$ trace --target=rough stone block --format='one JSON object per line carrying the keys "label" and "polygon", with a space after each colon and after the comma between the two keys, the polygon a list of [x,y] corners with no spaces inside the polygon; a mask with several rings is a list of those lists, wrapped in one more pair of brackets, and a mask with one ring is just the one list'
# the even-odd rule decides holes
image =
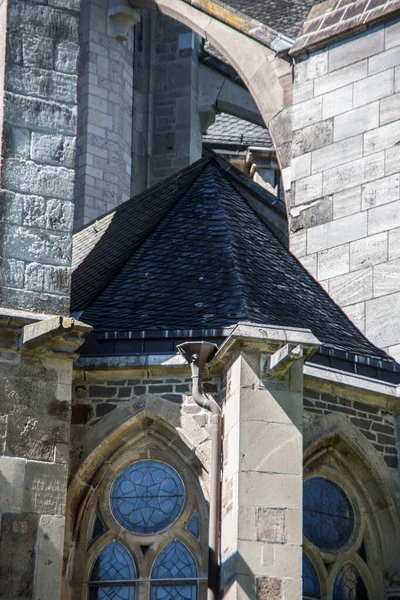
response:
{"label": "rough stone block", "polygon": [[318,280],[320,281],[338,276],[349,272],[350,268],[349,243],[334,247],[318,253]]}
{"label": "rough stone block", "polygon": [[42,134],[33,132],[32,136],[31,157],[37,162],[42,162],[66,167],[67,168],[74,168],[75,160],[75,138],[60,135]]}
{"label": "rough stone block", "polygon": [[328,197],[321,198],[313,202],[293,207],[290,210],[290,227],[291,231],[295,231],[304,228],[312,227],[331,221],[333,216],[332,207],[332,196],[326,196]]}
{"label": "rough stone block", "polygon": [[363,141],[361,135],[341,141],[315,151],[312,154],[312,172],[313,174],[330,169],[339,165],[351,162],[362,157]]}
{"label": "rough stone block", "polygon": [[30,158],[30,139],[31,135],[28,129],[17,127],[5,126],[5,137],[6,143],[4,149],[4,158],[9,157],[18,157],[28,159]]}
{"label": "rough stone block", "polygon": [[384,153],[377,153],[331,169],[325,172],[324,171],[323,192],[325,196],[337,192],[341,192],[347,189],[352,188],[365,183],[374,179],[378,179],[384,175]]}
{"label": "rough stone block", "polygon": [[394,293],[400,289],[400,259],[396,259],[385,263],[377,265],[374,269],[374,295],[376,297]]}
{"label": "rough stone block", "polygon": [[31,194],[36,194],[72,200],[74,192],[74,171],[63,168],[44,165],[38,165],[31,161],[27,161],[7,160],[4,165],[4,186],[14,191]]}
{"label": "rough stone block", "polygon": [[362,186],[362,210],[366,210],[373,207],[392,202],[400,198],[400,174],[396,174],[391,176],[371,182]]}
{"label": "rough stone block", "polygon": [[47,264],[44,268],[43,290],[51,294],[55,294],[68,295],[70,292],[70,269],[65,267],[47,266]]}
{"label": "rough stone block", "polygon": [[14,513],[4,513],[2,516],[0,546],[0,579],[1,583],[0,594],[1,600],[31,600],[33,596],[33,589],[36,545],[38,526],[38,516],[34,514],[26,514],[18,515]]}
{"label": "rough stone block", "polygon": [[377,234],[364,239],[355,241],[350,244],[350,270],[355,270],[371,266],[383,262],[387,260],[388,249],[387,232]]}
{"label": "rough stone block", "polygon": [[352,65],[347,66],[327,74],[315,80],[314,85],[314,92],[316,96],[330,92],[364,78],[367,77],[368,73],[367,60],[364,60]]}
{"label": "rough stone block", "polygon": [[61,72],[73,74],[77,72],[77,65],[78,61],[79,49],[78,45],[68,42],[61,42],[56,44],[55,51],[55,55],[54,66],[56,70]]}
{"label": "rough stone block", "polygon": [[378,54],[374,56],[369,59],[369,74],[372,75],[378,72],[383,71],[392,67],[397,67],[400,63],[400,46],[396,46],[384,52]]}
{"label": "rough stone block", "polygon": [[333,218],[336,219],[340,218],[359,212],[361,209],[361,187],[360,186],[353,188],[339,192],[333,195]]}
{"label": "rough stone block", "polygon": [[23,64],[27,67],[37,67],[45,69],[52,69],[53,65],[53,40],[49,38],[40,37],[26,34],[22,34],[22,54]]}
{"label": "rough stone block", "polygon": [[382,99],[380,103],[380,121],[381,125],[386,125],[384,124],[390,123],[399,119],[400,115],[400,92],[391,96]]}
{"label": "rough stone block", "polygon": [[355,83],[354,86],[354,107],[362,106],[384,98],[393,93],[394,81],[394,73],[392,68]]}
{"label": "rough stone block", "polygon": [[337,141],[352,137],[378,127],[379,125],[379,102],[375,102],[352,110],[346,113],[338,115],[334,118],[334,140]]}
{"label": "rough stone block", "polygon": [[348,111],[353,108],[353,85],[351,84],[325,94],[323,97],[323,118],[326,119]]}
{"label": "rough stone block", "polygon": [[12,192],[6,191],[2,190],[4,191],[0,191],[0,204],[2,207],[0,218],[0,223],[21,224],[22,218],[22,205],[23,205],[21,196]]}
{"label": "rough stone block", "polygon": [[18,458],[0,456],[0,510],[5,512],[10,511],[17,511],[21,510],[23,503],[25,470],[26,460]]}
{"label": "rough stone block", "polygon": [[333,137],[333,119],[319,122],[294,132],[292,148],[293,156],[296,157],[331,144]]}
{"label": "rough stone block", "polygon": [[399,121],[382,126],[375,130],[366,132],[364,138],[364,153],[365,155],[389,148],[391,148],[397,144],[400,138],[400,119]]}
{"label": "rough stone block", "polygon": [[372,288],[373,284],[372,271],[372,267],[364,269],[339,276],[330,280],[329,289],[331,297],[341,306],[345,306],[367,300],[373,297]]}
{"label": "rough stone block", "polygon": [[69,266],[71,258],[71,241],[70,236],[62,232],[52,232],[41,230],[37,230],[16,226],[9,226],[7,233],[7,245],[8,253],[14,258],[29,261],[40,261],[57,266]]}
{"label": "rough stone block", "polygon": [[59,515],[63,516],[65,511],[65,502],[68,470],[66,465],[55,463],[32,462],[28,461],[26,467],[24,511],[39,513],[49,515]]}
{"label": "rough stone block", "polygon": [[285,535],[285,511],[282,509],[267,509],[259,508],[257,511],[256,521],[257,535],[257,540],[262,541],[278,543],[285,543],[286,540]]}
{"label": "rough stone block", "polygon": [[25,268],[25,288],[29,290],[36,291],[43,291],[43,286],[44,266],[38,263],[28,263]]}
{"label": "rough stone block", "polygon": [[256,577],[256,600],[283,600],[283,583],[281,579],[270,577]]}
{"label": "rough stone block", "polygon": [[345,40],[329,50],[329,60],[328,58],[329,71],[333,71],[354,63],[378,53],[384,51],[384,30],[381,26],[378,30],[370,31],[350,40]]}
{"label": "rough stone block", "polygon": [[19,196],[23,201],[23,211],[22,224],[38,228],[52,229],[58,231],[71,231],[73,223],[73,203],[67,201],[56,199],[47,199],[37,196]]}
{"label": "rough stone block", "polygon": [[15,288],[24,288],[24,270],[25,266],[23,261],[12,259],[3,258],[5,259],[0,259],[0,285],[9,286]]}
{"label": "rough stone block", "polygon": [[295,86],[306,82],[320,77],[326,74],[328,63],[328,53],[325,51],[321,51],[307,57],[307,59],[296,64],[295,69]]}
{"label": "rough stone block", "polygon": [[14,94],[6,92],[5,115],[5,119],[9,122],[22,127],[32,125],[36,128],[41,128],[62,133],[70,134],[74,135],[76,130],[76,110],[70,107],[60,105],[56,103]]}
{"label": "rough stone block", "polygon": [[43,461],[51,461],[54,457],[54,450],[56,442],[68,443],[69,425],[61,422],[44,415],[36,415],[16,414],[9,416],[7,432],[6,451],[8,455]]}
{"label": "rough stone block", "polygon": [[373,208],[368,211],[368,235],[369,235],[396,228],[400,226],[400,201],[397,201]]}
{"label": "rough stone block", "polygon": [[21,2],[9,4],[8,25],[10,29],[16,29],[23,33],[25,33],[42,38],[46,38],[62,40],[79,43],[79,15],[64,11],[48,6],[41,6],[39,11],[36,3]]}
{"label": "rough stone block", "polygon": [[307,249],[308,253],[312,253],[320,251],[358,239],[366,237],[367,233],[367,213],[361,213],[348,216],[313,228],[307,231]]}
{"label": "rough stone block", "polygon": [[35,598],[42,600],[53,600],[60,597],[61,587],[62,565],[64,534],[64,517],[44,515],[40,517],[39,525],[36,564],[35,589]]}

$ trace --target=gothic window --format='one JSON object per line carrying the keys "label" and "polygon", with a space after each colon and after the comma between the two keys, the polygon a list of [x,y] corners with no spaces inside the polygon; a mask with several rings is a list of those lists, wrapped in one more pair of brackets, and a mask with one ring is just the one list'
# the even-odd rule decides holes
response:
{"label": "gothic window", "polygon": [[303,521],[304,543],[307,553],[303,553],[303,600],[319,599],[346,600],[369,600],[369,595],[362,575],[356,564],[367,573],[367,565],[362,556],[366,557],[366,547],[363,531],[364,525],[361,521],[360,512],[343,488],[327,477],[313,476],[304,481],[303,496]]}
{"label": "gothic window", "polygon": [[111,466],[102,478],[85,511],[81,527],[83,532],[75,559],[74,600],[154,600],[203,600],[207,592],[208,537],[207,513],[199,482],[189,467],[166,448],[162,455],[154,442],[150,449],[147,442],[133,454],[132,458],[121,456],[117,464]]}

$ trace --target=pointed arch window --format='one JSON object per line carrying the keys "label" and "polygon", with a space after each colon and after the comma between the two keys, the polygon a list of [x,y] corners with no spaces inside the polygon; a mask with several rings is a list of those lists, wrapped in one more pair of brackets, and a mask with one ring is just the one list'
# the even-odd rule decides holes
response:
{"label": "pointed arch window", "polygon": [[[197,584],[198,570],[193,556],[186,546],[176,539],[164,549],[157,558],[152,571],[151,600],[197,600]],[[156,580],[160,580],[159,584]]]}
{"label": "pointed arch window", "polygon": [[318,576],[315,567],[310,559],[307,554],[303,553],[303,600],[312,600],[316,599],[319,600],[321,597],[321,588]]}
{"label": "pointed arch window", "polygon": [[340,570],[337,575],[335,580],[333,592],[333,600],[369,600],[369,598],[367,590],[363,580],[360,574],[356,568],[352,563],[346,563]]}
{"label": "pointed arch window", "polygon": [[136,572],[134,562],[128,551],[118,542],[113,541],[106,545],[97,557],[91,571],[90,578],[88,600],[135,600],[135,588],[134,584],[125,586],[124,581],[133,581],[136,577]]}

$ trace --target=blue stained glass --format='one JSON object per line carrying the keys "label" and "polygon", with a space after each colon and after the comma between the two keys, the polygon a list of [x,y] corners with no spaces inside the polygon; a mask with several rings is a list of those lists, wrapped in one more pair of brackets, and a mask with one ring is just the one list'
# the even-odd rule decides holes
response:
{"label": "blue stained glass", "polygon": [[339,571],[335,580],[333,595],[333,600],[368,600],[368,593],[364,583],[359,573],[353,564],[347,563]]}
{"label": "blue stained glass", "polygon": [[[176,579],[180,580],[188,578],[194,578],[198,576],[196,564],[190,551],[180,542],[175,540],[162,551],[156,560],[152,570],[152,579]],[[197,583],[185,585],[181,583],[167,585],[161,584],[153,584],[151,587],[151,600],[197,600]]]}
{"label": "blue stained glass", "polygon": [[187,530],[199,540],[200,538],[199,518],[197,512],[198,511],[195,511],[191,520],[187,527]]}
{"label": "blue stained glass", "polygon": [[321,599],[321,591],[319,579],[316,570],[309,557],[303,552],[303,593],[304,599]]}
{"label": "blue stained glass", "polygon": [[314,477],[305,481],[303,491],[303,525],[304,535],[319,548],[329,550],[338,550],[347,544],[351,538],[354,530],[354,512],[350,502],[345,493],[338,485],[322,477]]}
{"label": "blue stained glass", "polygon": [[[98,556],[92,568],[90,576],[90,580],[94,582],[104,581],[105,582],[127,580],[135,579],[136,575],[135,567],[132,559],[129,553],[122,545],[117,542],[112,542],[105,546]],[[89,585],[89,600],[135,600],[135,590],[134,586],[121,586]]]}
{"label": "blue stained glass", "polygon": [[105,532],[106,532],[106,529],[98,515],[96,515],[96,517],[93,528],[92,532],[91,543],[92,543]]}
{"label": "blue stained glass", "polygon": [[181,513],[185,499],[185,491],[183,483],[177,472],[171,467],[161,462],[152,460],[145,460],[134,464],[127,468],[117,477],[111,492],[111,503],[112,511],[118,523],[130,531],[137,534],[152,534],[163,530],[173,523]]}

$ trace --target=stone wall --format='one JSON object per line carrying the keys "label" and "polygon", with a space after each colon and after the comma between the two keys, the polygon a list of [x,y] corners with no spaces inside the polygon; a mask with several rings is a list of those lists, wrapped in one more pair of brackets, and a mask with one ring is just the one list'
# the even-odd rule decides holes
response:
{"label": "stone wall", "polygon": [[314,53],[296,64],[293,95],[292,127],[293,131],[291,177],[286,170],[286,188],[290,188],[291,249],[369,339],[395,357],[400,358],[400,320],[389,318],[400,311],[400,132],[400,21],[385,24]]}
{"label": "stone wall", "polygon": [[311,389],[305,388],[304,393],[304,405],[305,413],[323,414],[336,413],[342,414],[369,440],[378,452],[381,453],[387,465],[392,468],[396,469],[398,465],[397,445],[395,429],[395,419],[394,415],[384,409],[360,401],[347,398],[328,393],[321,392]]}
{"label": "stone wall", "polygon": [[3,259],[0,275],[0,305],[54,313],[65,313],[69,306],[69,270],[71,255],[71,234],[73,214],[75,140],[76,124],[76,68],[78,52],[78,38],[79,4],[78,0],[32,2],[3,0],[1,5],[0,38],[5,38],[5,61],[4,80],[0,92],[0,102],[3,111],[1,148],[0,215],[0,254]]}
{"label": "stone wall", "polygon": [[127,41],[119,41],[112,36],[111,25],[107,15],[108,5],[107,0],[95,0],[83,3],[80,24],[80,41],[81,47],[79,81],[79,95],[75,218],[75,229],[110,210],[130,197],[131,171],[133,71],[133,29],[129,30]]}

